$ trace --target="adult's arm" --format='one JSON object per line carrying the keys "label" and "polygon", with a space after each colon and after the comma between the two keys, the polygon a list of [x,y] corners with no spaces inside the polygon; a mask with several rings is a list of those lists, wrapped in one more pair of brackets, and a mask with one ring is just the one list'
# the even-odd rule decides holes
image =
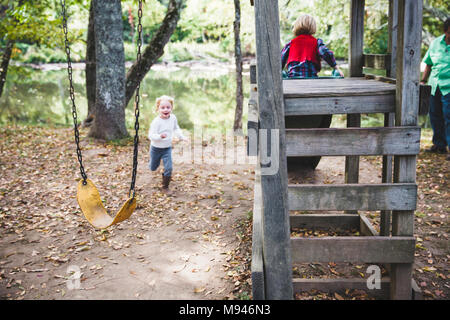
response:
{"label": "adult's arm", "polygon": [[426,66],[422,76],[421,82],[422,84],[426,84],[428,80],[429,76],[431,72],[431,65],[426,64]]}

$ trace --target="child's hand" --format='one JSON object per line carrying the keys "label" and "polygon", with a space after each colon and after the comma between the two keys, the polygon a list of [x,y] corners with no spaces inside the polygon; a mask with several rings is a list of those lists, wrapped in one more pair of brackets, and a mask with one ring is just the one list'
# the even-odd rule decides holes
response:
{"label": "child's hand", "polygon": [[337,70],[341,77],[344,77],[344,73],[340,70],[340,68],[336,66],[335,70]]}
{"label": "child's hand", "polygon": [[163,139],[167,137],[167,134],[164,134],[164,133],[159,136]]}

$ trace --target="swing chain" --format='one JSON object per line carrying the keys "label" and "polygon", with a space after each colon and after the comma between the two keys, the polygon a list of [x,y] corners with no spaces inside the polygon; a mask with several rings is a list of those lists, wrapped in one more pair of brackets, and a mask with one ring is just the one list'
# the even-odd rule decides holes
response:
{"label": "swing chain", "polygon": [[82,156],[80,144],[78,125],[76,105],[75,104],[75,98],[73,82],[72,71],[71,54],[69,45],[68,36],[67,20],[66,11],[66,4],[65,0],[61,0],[63,23],[63,27],[65,46],[65,50],[67,57],[68,69],[68,76],[70,84],[69,90],[70,98],[72,102],[72,112],[74,127],[74,132],[76,145],[76,149],[78,161],[80,165],[80,172],[83,179],[83,185],[87,185],[87,177],[82,161]]}
{"label": "swing chain", "polygon": [[[138,81],[135,93],[135,103],[134,107],[135,115],[135,132],[134,141],[133,162],[132,179],[129,193],[134,199],[135,195],[135,186],[137,170],[138,162],[138,151],[139,137],[138,133],[139,129],[139,120],[138,122],[140,112],[139,109],[140,96],[139,93],[140,89],[141,77],[140,71],[138,71]],[[141,56],[142,36],[142,0],[139,0],[138,15],[138,22],[137,29],[138,33],[137,46],[137,67],[140,67]]]}

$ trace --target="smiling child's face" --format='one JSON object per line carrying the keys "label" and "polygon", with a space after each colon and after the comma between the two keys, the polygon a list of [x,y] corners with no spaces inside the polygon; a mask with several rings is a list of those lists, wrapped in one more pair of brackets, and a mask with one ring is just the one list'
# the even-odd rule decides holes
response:
{"label": "smiling child's face", "polygon": [[166,100],[162,101],[161,101],[160,105],[158,110],[161,118],[166,119],[168,119],[172,110],[172,106],[170,102]]}

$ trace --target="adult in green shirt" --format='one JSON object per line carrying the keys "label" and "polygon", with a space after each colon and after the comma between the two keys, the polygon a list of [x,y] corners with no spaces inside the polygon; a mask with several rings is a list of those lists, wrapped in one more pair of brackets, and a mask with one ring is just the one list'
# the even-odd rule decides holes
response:
{"label": "adult in green shirt", "polygon": [[[421,82],[430,84],[432,88],[429,114],[431,124],[433,131],[433,146],[425,151],[444,154],[446,154],[448,145],[450,149],[450,17],[444,23],[444,34],[435,39],[431,44],[423,60],[426,65],[426,68],[423,74]],[[447,160],[450,160],[450,156],[447,156]]]}

